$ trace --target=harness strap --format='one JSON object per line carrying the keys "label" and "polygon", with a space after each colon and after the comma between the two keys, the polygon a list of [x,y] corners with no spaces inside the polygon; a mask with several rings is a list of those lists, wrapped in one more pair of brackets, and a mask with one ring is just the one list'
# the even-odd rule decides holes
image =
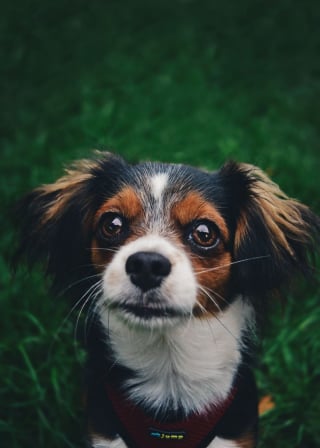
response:
{"label": "harness strap", "polygon": [[118,388],[111,384],[106,383],[106,391],[119,425],[119,434],[130,448],[205,448],[216,437],[216,426],[226,412],[233,400],[238,390],[237,384],[233,386],[227,398],[222,402],[216,405],[212,405],[202,413],[194,413],[181,420],[172,422],[162,422],[154,419],[131,401]]}

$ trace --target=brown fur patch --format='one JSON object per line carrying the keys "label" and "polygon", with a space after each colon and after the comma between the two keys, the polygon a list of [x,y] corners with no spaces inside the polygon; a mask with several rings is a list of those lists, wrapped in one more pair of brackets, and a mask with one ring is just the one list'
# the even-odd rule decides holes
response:
{"label": "brown fur patch", "polygon": [[[252,197],[252,207],[255,207],[261,214],[266,227],[269,233],[271,242],[276,253],[284,249],[289,255],[294,256],[294,252],[288,241],[288,237],[295,241],[302,242],[309,241],[310,230],[307,226],[302,214],[309,209],[299,202],[293,199],[289,199],[287,195],[280,189],[278,185],[271,181],[267,175],[261,170],[254,166],[242,164],[241,167],[252,181],[251,191]],[[235,239],[235,249],[237,250],[245,237],[250,224],[246,213],[244,212],[239,218]]]}
{"label": "brown fur patch", "polygon": [[103,247],[98,242],[94,237],[91,247],[91,259],[94,266],[98,272],[102,272],[106,266],[111,260],[115,252],[115,250]]}
{"label": "brown fur patch", "polygon": [[[128,219],[132,224],[143,215],[143,211],[141,202],[135,191],[130,187],[125,187],[116,195],[105,202],[96,213],[94,219],[94,227],[96,227],[99,220],[102,215],[107,212],[114,212],[119,213]],[[98,271],[102,271],[107,264],[111,261],[114,253],[114,249],[104,248],[94,237],[91,248],[91,258]],[[131,235],[126,241],[127,242],[131,241],[138,236]]]}
{"label": "brown fur patch", "polygon": [[229,304],[226,299],[231,267],[231,254],[222,248],[212,257],[206,259],[193,256],[191,260],[198,283],[200,285],[199,292],[197,299],[198,304],[194,310],[194,314],[198,317],[206,318],[208,314],[213,315],[222,310]]}
{"label": "brown fur patch", "polygon": [[216,223],[220,230],[223,237],[227,240],[229,235],[228,234],[228,230],[226,224],[224,220],[216,208],[211,204],[204,199],[199,193],[195,192],[190,192],[184,199],[173,206],[172,213],[172,218],[176,221],[182,226],[186,225],[191,222],[198,219],[207,219]]}
{"label": "brown fur patch", "polygon": [[252,448],[256,447],[256,439],[255,435],[251,432],[248,432],[240,437],[239,439],[234,440],[234,441],[237,445],[240,448]]}
{"label": "brown fur patch", "polygon": [[117,212],[131,220],[138,217],[142,215],[143,211],[142,205],[140,200],[136,192],[131,187],[127,186],[118,193],[113,197],[106,201],[100,208],[97,212],[94,219],[95,225],[103,213],[111,211],[112,212]]}
{"label": "brown fur patch", "polygon": [[[212,256],[201,256],[196,254],[190,250],[190,257],[196,277],[200,286],[197,300],[198,304],[194,310],[194,314],[200,318],[217,313],[227,305],[225,298],[226,290],[230,275],[231,254],[225,248],[222,240],[215,250]],[[227,243],[229,236],[227,226],[224,220],[216,208],[202,197],[199,193],[191,192],[180,202],[173,207],[172,214],[173,219],[181,225],[184,226],[195,220],[207,219],[213,222],[218,226],[223,240]]]}
{"label": "brown fur patch", "polygon": [[236,252],[239,248],[241,244],[241,242],[245,240],[248,232],[248,225],[249,225],[247,217],[245,214],[241,214],[238,219],[237,226],[235,234],[234,243],[235,250]]}
{"label": "brown fur patch", "polygon": [[89,160],[81,160],[74,163],[72,167],[66,170],[66,174],[60,178],[55,183],[44,185],[35,190],[37,192],[42,196],[50,195],[55,193],[55,197],[49,204],[44,211],[41,224],[44,225],[49,222],[58,219],[61,214],[76,192],[80,187],[83,184],[92,177],[91,171],[97,164],[97,162]]}

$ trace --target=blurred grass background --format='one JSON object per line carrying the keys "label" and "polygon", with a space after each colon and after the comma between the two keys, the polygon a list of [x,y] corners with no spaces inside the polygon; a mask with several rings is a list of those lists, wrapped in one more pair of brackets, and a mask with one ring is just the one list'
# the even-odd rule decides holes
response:
{"label": "blurred grass background", "polygon": [[[40,269],[32,274],[23,269],[13,278],[5,261],[14,247],[15,237],[8,211],[15,200],[26,191],[40,183],[53,181],[62,171],[62,165],[76,158],[88,156],[90,147],[110,147],[132,161],[151,159],[188,163],[213,169],[229,158],[261,165],[288,194],[308,203],[315,211],[320,212],[319,178],[320,122],[320,3],[315,0],[300,2],[293,0],[230,0],[226,3],[215,0],[164,0],[157,2],[142,0],[82,0],[56,1],[15,0],[2,4],[0,17],[2,106],[1,111],[1,206],[0,395],[0,446],[12,448],[82,446],[81,371],[82,353],[73,343],[74,314],[67,320],[68,306],[63,300],[48,299]],[[261,418],[261,447],[287,448],[314,448],[320,446],[320,393],[320,313],[316,287],[300,282],[285,308],[276,311],[265,331],[257,373],[261,395],[271,394],[277,406]]]}

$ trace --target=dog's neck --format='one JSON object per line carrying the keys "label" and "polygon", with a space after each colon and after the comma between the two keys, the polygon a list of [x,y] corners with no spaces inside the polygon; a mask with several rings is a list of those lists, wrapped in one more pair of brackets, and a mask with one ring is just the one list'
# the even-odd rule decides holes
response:
{"label": "dog's neck", "polygon": [[252,308],[240,298],[216,317],[203,319],[193,318],[181,325],[163,330],[154,330],[140,329],[129,327],[117,319],[110,316],[108,320],[110,342],[116,362],[134,372],[134,376],[126,380],[126,386],[130,386],[130,398],[135,402],[141,404],[154,413],[181,410],[186,415],[192,412],[201,412],[205,408],[213,403],[223,401],[229,393],[236,372],[241,361],[241,352],[244,348],[244,335],[254,320]]}

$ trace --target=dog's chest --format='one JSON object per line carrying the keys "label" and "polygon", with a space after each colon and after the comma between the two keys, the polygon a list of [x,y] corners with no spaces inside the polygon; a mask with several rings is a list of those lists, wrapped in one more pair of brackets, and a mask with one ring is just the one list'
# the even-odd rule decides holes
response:
{"label": "dog's chest", "polygon": [[155,412],[170,410],[181,410],[187,414],[191,412],[200,412],[210,404],[225,399],[230,389],[233,379],[241,358],[242,336],[252,313],[251,308],[239,299],[216,318],[201,320],[192,318],[183,326],[168,329],[164,332],[140,331],[131,329],[118,320],[110,319],[109,324],[110,341],[118,363],[132,370],[134,374],[127,382],[132,400]]}
{"label": "dog's chest", "polygon": [[[121,438],[117,438],[116,440],[110,441],[100,438],[102,439],[96,439],[96,440],[93,444],[93,448],[127,448],[127,446],[123,441]],[[208,446],[207,448],[237,448],[240,446],[239,445],[232,441],[219,438],[215,438]]]}

